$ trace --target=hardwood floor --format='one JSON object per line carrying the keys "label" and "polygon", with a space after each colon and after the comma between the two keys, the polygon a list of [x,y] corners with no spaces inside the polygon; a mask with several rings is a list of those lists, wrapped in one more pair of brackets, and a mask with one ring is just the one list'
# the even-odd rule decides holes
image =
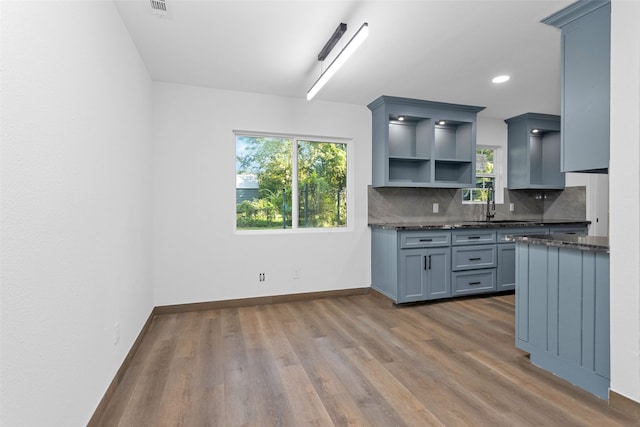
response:
{"label": "hardwood floor", "polygon": [[233,308],[156,316],[106,410],[95,425],[114,426],[272,426],[345,426],[625,426],[639,423],[609,408],[605,402],[532,365],[525,354],[514,347],[514,295],[458,300],[396,308],[384,297],[372,294],[251,307]]}

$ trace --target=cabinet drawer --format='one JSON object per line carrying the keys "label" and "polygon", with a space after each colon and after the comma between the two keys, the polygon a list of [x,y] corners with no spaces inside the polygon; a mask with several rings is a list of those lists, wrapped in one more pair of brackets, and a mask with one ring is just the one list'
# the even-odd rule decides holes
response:
{"label": "cabinet drawer", "polygon": [[497,261],[496,245],[475,245],[473,246],[461,246],[452,248],[452,270],[467,270],[472,269],[496,267]]}
{"label": "cabinet drawer", "polygon": [[452,273],[452,295],[458,295],[489,292],[496,290],[496,268],[479,270],[455,272]]}
{"label": "cabinet drawer", "polygon": [[448,246],[450,245],[451,237],[451,233],[448,231],[437,232],[434,231],[430,232],[403,232],[400,236],[400,248],[418,248],[425,247]]}
{"label": "cabinet drawer", "polygon": [[538,235],[543,234],[549,234],[549,228],[544,226],[537,226],[535,227],[520,227],[516,228],[502,229],[497,231],[497,239],[498,243],[502,243],[509,242],[506,238],[506,236]]}
{"label": "cabinet drawer", "polygon": [[491,229],[478,229],[476,230],[457,230],[452,232],[452,244],[455,245],[485,244],[496,243],[496,234],[495,230]]}
{"label": "cabinet drawer", "polygon": [[588,227],[585,225],[569,225],[565,226],[550,226],[548,231],[552,234],[562,233],[566,234],[587,235],[588,233]]}

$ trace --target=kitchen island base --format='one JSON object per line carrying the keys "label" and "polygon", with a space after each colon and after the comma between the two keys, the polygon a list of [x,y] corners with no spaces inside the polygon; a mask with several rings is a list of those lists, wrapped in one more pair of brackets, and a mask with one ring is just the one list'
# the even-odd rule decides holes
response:
{"label": "kitchen island base", "polygon": [[[610,382],[609,307],[609,254],[597,246],[581,245],[564,245],[560,236],[539,236],[539,239],[521,238],[516,248],[516,346],[530,353],[530,359],[532,363],[603,399],[607,399]],[[566,236],[567,240],[587,242],[586,237]]]}

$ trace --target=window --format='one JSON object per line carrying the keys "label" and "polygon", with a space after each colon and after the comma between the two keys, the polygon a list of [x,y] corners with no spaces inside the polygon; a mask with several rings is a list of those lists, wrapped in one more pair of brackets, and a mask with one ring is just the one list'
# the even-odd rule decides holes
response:
{"label": "window", "polygon": [[348,215],[347,172],[347,143],[343,141],[321,140],[313,138],[243,134],[236,133],[236,230],[254,230],[346,227]]}
{"label": "window", "polygon": [[462,199],[463,203],[479,203],[486,202],[490,193],[495,197],[495,192],[490,192],[489,188],[497,189],[497,171],[498,151],[496,148],[484,147],[478,147],[476,151],[476,188],[462,189]]}

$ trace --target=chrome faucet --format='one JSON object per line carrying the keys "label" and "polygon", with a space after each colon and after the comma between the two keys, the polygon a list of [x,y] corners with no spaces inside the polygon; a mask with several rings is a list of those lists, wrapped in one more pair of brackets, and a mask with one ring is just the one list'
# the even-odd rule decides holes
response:
{"label": "chrome faucet", "polygon": [[491,221],[491,218],[495,217],[496,213],[495,200],[495,192],[493,187],[491,186],[490,186],[486,189],[488,190],[487,194],[486,217],[486,221],[489,222]]}

